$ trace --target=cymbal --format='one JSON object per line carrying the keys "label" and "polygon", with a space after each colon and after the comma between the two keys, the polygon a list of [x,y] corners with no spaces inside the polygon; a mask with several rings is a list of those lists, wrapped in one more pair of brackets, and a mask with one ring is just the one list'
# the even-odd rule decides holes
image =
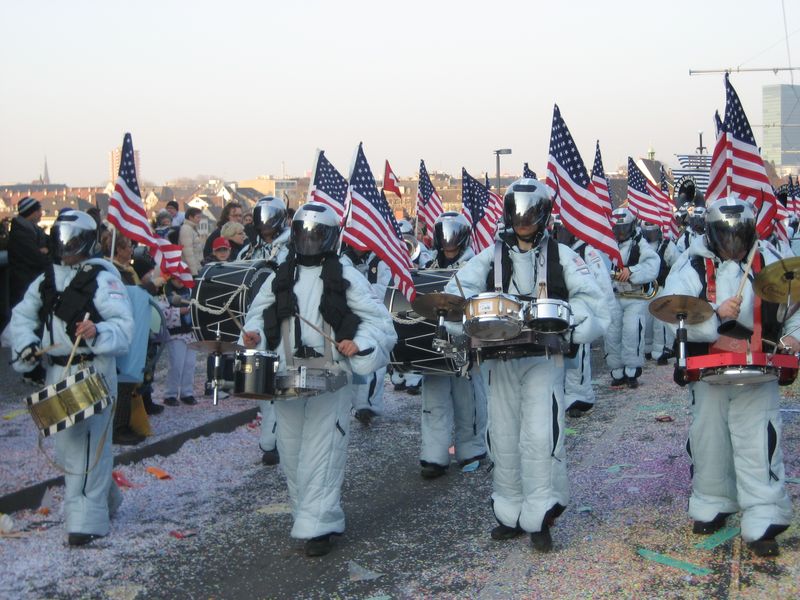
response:
{"label": "cymbal", "polygon": [[800,299],[800,257],[792,257],[779,260],[763,268],[753,282],[754,293],[764,300],[775,303],[786,303],[790,291],[792,304]]}
{"label": "cymbal", "polygon": [[465,299],[457,295],[439,292],[434,292],[426,294],[418,294],[411,304],[412,309],[420,315],[430,320],[438,320],[440,313],[444,313],[445,320],[450,321],[459,321],[463,314],[463,307],[465,303]]}
{"label": "cymbal", "polygon": [[188,347],[202,352],[211,353],[227,353],[245,349],[244,347],[233,342],[217,340],[202,340],[189,343]]}
{"label": "cymbal", "polygon": [[662,321],[669,323],[675,324],[679,323],[678,314],[684,314],[686,324],[697,324],[705,321],[713,315],[713,309],[708,302],[699,298],[692,296],[675,294],[657,298],[651,301],[649,306],[649,310],[652,315]]}

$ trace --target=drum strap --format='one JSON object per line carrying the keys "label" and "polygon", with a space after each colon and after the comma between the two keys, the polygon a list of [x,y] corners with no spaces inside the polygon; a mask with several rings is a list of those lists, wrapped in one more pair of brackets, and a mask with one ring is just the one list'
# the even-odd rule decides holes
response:
{"label": "drum strap", "polygon": [[504,287],[503,282],[503,272],[504,274],[503,265],[503,250],[504,242],[497,240],[494,247],[494,284],[495,292],[502,292]]}
{"label": "drum strap", "polygon": [[537,299],[548,298],[547,274],[548,258],[549,238],[545,238],[545,242],[539,246],[539,251],[536,260],[536,283],[533,295]]}
{"label": "drum strap", "polygon": [[[324,342],[323,354],[318,356],[296,356],[292,344],[289,340],[292,339],[289,332],[290,320],[286,319],[281,324],[281,331],[287,368],[295,368],[302,366],[312,368],[328,369],[337,368],[333,360],[331,343],[325,338]],[[294,318],[295,338],[299,341],[295,342],[295,347],[298,350],[308,347],[302,345],[300,332],[301,324],[298,319]],[[324,322],[323,329],[329,337],[331,334],[331,328],[329,324]]]}
{"label": "drum strap", "polygon": [[[541,243],[539,252],[545,245],[547,248],[543,262],[546,268],[537,268],[537,283],[540,274],[545,278],[547,289],[547,297],[567,301],[569,300],[569,295],[560,261],[560,254],[557,241],[546,235]],[[513,266],[510,256],[510,248],[503,242],[498,240],[495,244],[494,260],[488,274],[486,282],[486,289],[494,289],[494,291],[508,293],[512,277]]]}

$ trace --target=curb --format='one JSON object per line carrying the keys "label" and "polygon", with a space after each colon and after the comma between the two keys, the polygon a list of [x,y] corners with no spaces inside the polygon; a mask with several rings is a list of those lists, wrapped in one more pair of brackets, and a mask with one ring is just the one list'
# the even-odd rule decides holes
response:
{"label": "curb", "polygon": [[[161,439],[150,444],[115,455],[114,460],[114,466],[132,464],[157,455],[168,456],[177,452],[187,440],[204,437],[217,433],[228,433],[254,420],[260,410],[257,406],[204,424],[189,430]],[[38,509],[45,491],[50,487],[64,485],[64,476],[59,476],[32,485],[0,497],[0,513],[10,513],[26,509]]]}

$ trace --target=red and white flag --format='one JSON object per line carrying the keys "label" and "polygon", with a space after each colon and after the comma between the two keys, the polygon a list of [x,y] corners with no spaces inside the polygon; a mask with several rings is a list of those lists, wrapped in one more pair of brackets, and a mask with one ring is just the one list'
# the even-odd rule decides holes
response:
{"label": "red and white flag", "polygon": [[471,247],[476,254],[493,244],[498,224],[503,212],[503,201],[499,195],[489,190],[486,186],[470,175],[466,170],[462,168],[462,213],[470,223],[472,228],[471,237]]}
{"label": "red and white flag", "polygon": [[391,192],[397,195],[402,200],[402,195],[397,178],[390,166],[387,159],[385,162],[385,169],[383,187],[384,192]]}
{"label": "red and white flag", "polygon": [[728,142],[728,137],[725,129],[725,125],[720,118],[718,112],[715,112],[716,142],[712,154],[709,177],[709,183],[706,192],[705,197],[708,204],[718,199],[729,195],[730,187],[730,148]]}
{"label": "red and white flag", "polygon": [[182,247],[171,243],[155,235],[147,218],[143,204],[135,170],[134,155],[131,134],[127,132],[124,137],[118,177],[109,203],[108,220],[120,232],[130,239],[147,246],[158,268],[164,273],[179,278],[186,287],[194,287],[194,281],[186,263],[182,261]]}
{"label": "red and white flag", "polygon": [[[605,200],[601,200],[591,188],[591,184],[585,166],[572,137],[560,113],[559,107],[555,104],[554,109],[548,160],[546,184],[553,194],[563,224],[574,236],[607,255],[617,265],[623,265],[617,242],[614,237]],[[598,170],[598,177],[602,172],[602,163]],[[599,144],[596,156],[599,157]]]}
{"label": "red and white flag", "polygon": [[604,172],[601,153],[598,140],[596,143],[596,149],[594,161],[590,179],[589,189],[594,193],[601,204],[601,209],[606,215],[610,221],[611,214],[613,210],[608,182]]}
{"label": "red and white flag", "polygon": [[343,221],[348,187],[348,182],[325,156],[323,150],[317,150],[314,163],[313,176],[308,192],[307,201],[316,201],[327,205],[334,209],[341,221]]}
{"label": "red and white flag", "polygon": [[346,243],[360,250],[370,250],[383,260],[391,270],[396,285],[409,301],[413,300],[416,294],[411,272],[412,266],[400,228],[383,194],[379,191],[360,143],[350,173],[349,200],[342,239]]}

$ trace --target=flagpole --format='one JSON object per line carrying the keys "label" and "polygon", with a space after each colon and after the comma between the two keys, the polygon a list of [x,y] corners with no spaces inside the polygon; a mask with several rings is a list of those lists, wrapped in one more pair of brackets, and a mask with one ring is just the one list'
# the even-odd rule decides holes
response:
{"label": "flagpole", "polygon": [[116,227],[112,227],[112,238],[110,252],[110,257],[109,257],[113,264],[113,261],[115,253],[115,248],[117,232],[117,228]]}

